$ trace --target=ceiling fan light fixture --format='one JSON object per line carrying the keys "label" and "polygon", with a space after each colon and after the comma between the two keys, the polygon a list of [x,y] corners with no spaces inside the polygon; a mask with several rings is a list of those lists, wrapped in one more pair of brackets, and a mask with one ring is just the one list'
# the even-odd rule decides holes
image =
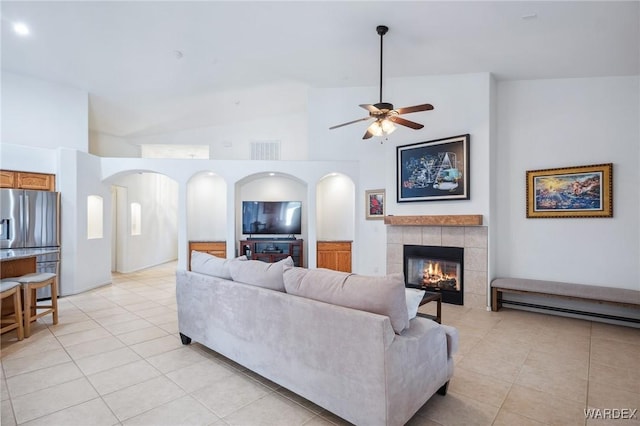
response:
{"label": "ceiling fan light fixture", "polygon": [[396,125],[400,125],[406,127],[416,130],[423,129],[423,125],[400,117],[400,115],[423,111],[434,110],[433,106],[429,104],[425,104],[417,105],[395,109],[392,103],[382,102],[383,72],[383,36],[388,32],[388,27],[383,25],[379,25],[376,30],[380,37],[380,69],[379,102],[374,104],[360,104],[359,106],[369,112],[369,116],[354,120],[334,126],[329,127],[330,130],[338,128],[363,121],[374,120],[365,133],[362,139],[368,139],[374,136],[385,136],[390,134],[396,129]]}
{"label": "ceiling fan light fixture", "polygon": [[383,136],[388,135],[392,133],[396,130],[396,126],[390,120],[384,119],[379,119],[370,126],[369,131],[375,136]]}

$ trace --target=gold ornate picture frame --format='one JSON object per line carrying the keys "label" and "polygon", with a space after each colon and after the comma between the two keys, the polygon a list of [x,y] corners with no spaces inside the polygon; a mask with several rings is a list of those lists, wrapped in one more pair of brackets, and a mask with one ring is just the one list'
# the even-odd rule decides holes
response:
{"label": "gold ornate picture frame", "polygon": [[526,218],[588,218],[613,217],[613,188],[612,163],[604,164],[526,171]]}

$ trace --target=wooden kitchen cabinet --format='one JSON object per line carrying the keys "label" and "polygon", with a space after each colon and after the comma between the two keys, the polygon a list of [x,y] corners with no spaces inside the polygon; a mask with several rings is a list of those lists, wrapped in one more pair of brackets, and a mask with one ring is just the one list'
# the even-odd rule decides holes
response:
{"label": "wooden kitchen cabinet", "polygon": [[54,175],[38,173],[24,172],[16,172],[16,179],[18,188],[23,189],[43,190],[48,191],[55,191],[55,179]]}
{"label": "wooden kitchen cabinet", "polygon": [[317,268],[325,268],[345,272],[352,272],[352,260],[351,241],[317,241]]}
{"label": "wooden kitchen cabinet", "polygon": [[214,256],[222,258],[226,258],[226,241],[189,241],[188,262],[188,269],[191,270],[190,264],[191,258],[191,253],[193,250],[210,254]]}
{"label": "wooden kitchen cabinet", "polygon": [[15,172],[12,171],[0,170],[0,188],[14,188],[16,187],[15,176]]}
{"label": "wooden kitchen cabinet", "polygon": [[6,188],[38,190],[51,191],[55,191],[55,175],[41,173],[14,171],[4,170],[0,170],[0,187]]}

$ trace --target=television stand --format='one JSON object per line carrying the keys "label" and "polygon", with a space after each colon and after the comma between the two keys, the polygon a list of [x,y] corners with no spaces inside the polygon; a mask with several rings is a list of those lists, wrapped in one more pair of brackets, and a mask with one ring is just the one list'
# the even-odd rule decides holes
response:
{"label": "television stand", "polygon": [[255,238],[249,237],[248,239],[239,241],[239,246],[238,255],[242,255],[246,254],[245,248],[248,247],[251,253],[250,259],[263,261],[269,263],[273,263],[290,256],[293,260],[295,266],[303,267],[303,240],[294,238]]}
{"label": "television stand", "polygon": [[252,237],[251,234],[248,238],[247,236],[247,241],[286,241],[297,240],[297,238],[293,235],[286,237]]}

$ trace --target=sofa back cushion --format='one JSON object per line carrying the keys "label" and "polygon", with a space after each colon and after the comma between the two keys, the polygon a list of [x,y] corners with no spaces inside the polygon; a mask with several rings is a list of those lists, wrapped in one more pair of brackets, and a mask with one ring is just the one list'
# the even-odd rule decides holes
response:
{"label": "sofa back cushion", "polygon": [[284,292],[285,290],[283,279],[283,267],[288,266],[294,267],[294,263],[291,256],[274,263],[268,263],[256,260],[249,260],[242,262],[232,262],[229,266],[231,277],[234,281],[279,291]]}
{"label": "sofa back cushion", "polygon": [[232,262],[239,261],[245,261],[247,260],[246,256],[242,256],[232,259],[225,259],[214,256],[207,253],[196,251],[192,251],[191,254],[191,264],[190,262],[191,271],[213,276],[226,279],[231,279],[231,276],[229,266]]}
{"label": "sofa back cushion", "polygon": [[405,291],[404,279],[402,274],[393,274],[385,276],[368,276],[353,274],[325,269],[307,269],[295,267],[284,267],[284,284],[287,293],[341,306],[357,309],[386,316],[390,319],[393,330],[398,334],[409,326],[409,322]]}

